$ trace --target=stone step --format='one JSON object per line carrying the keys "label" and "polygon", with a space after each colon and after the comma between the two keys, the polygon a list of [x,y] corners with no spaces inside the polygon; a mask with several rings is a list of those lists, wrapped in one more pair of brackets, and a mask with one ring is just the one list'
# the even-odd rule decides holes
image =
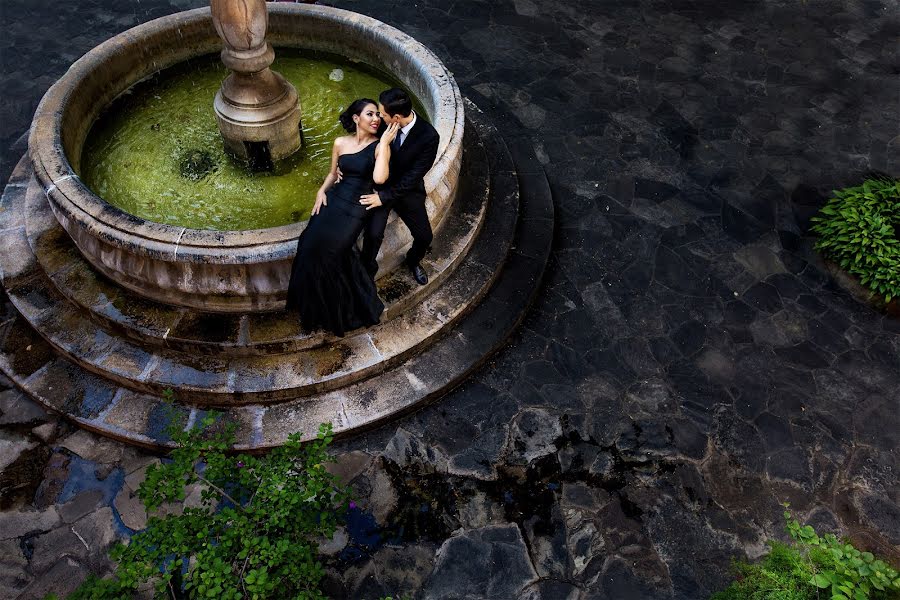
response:
{"label": "stone step", "polygon": [[[329,332],[302,332],[296,314],[282,311],[241,315],[207,312],[160,303],[118,286],[94,269],[78,250],[67,233],[59,224],[33,177],[23,198],[24,224],[29,244],[40,265],[62,296],[89,314],[90,319],[116,337],[123,336],[135,341],[142,347],[155,346],[194,354],[240,356],[285,353],[337,343],[339,339]],[[458,195],[436,233],[432,251],[423,262],[429,274],[429,283],[423,287],[417,284],[405,268],[397,269],[378,279],[379,292],[386,305],[383,322],[395,318],[439,288],[445,279],[457,268],[477,237],[486,214],[489,189],[485,143],[478,138],[477,127],[468,127],[466,135],[466,150]]]}
{"label": "stone step", "polygon": [[428,346],[483,296],[501,267],[512,242],[518,205],[518,187],[512,174],[509,153],[491,153],[491,189],[502,193],[492,194],[483,227],[471,250],[436,291],[406,311],[376,327],[359,331],[333,343],[279,355],[261,356],[202,355],[163,348],[148,347],[99,327],[76,305],[67,301],[49,280],[31,251],[24,226],[10,230],[3,243],[8,254],[22,259],[28,266],[19,266],[16,280],[4,281],[8,295],[22,316],[64,357],[103,378],[134,391],[155,394],[171,389],[185,401],[208,406],[229,406],[234,404],[281,401],[336,389],[378,373],[404,360],[407,356]]}
{"label": "stone step", "polygon": [[[554,221],[552,199],[547,181],[530,147],[518,146],[513,154],[516,170],[508,174],[520,187],[521,195],[513,247],[487,295],[455,324],[452,330],[423,351],[373,377],[336,390],[277,403],[232,406],[224,411],[224,417],[236,424],[236,448],[257,450],[281,445],[291,433],[298,432],[306,439],[313,439],[320,423],[331,422],[337,435],[342,436],[373,427],[385,419],[410,411],[452,389],[500,349],[524,316],[536,294],[551,250]],[[0,370],[27,394],[51,410],[59,411],[82,427],[119,440],[150,447],[169,446],[168,426],[185,427],[197,422],[207,410],[176,397],[174,404],[157,395],[137,392],[116,385],[57,355],[52,347],[19,315],[0,322]],[[478,110],[470,103],[468,111]],[[478,121],[485,128],[483,116]]]}

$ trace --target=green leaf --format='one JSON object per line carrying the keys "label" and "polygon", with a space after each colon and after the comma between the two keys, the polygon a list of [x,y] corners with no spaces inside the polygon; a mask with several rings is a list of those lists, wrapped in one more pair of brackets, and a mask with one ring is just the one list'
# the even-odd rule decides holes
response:
{"label": "green leaf", "polygon": [[817,587],[822,589],[830,587],[832,584],[824,575],[820,574],[816,574],[810,579],[809,583]]}

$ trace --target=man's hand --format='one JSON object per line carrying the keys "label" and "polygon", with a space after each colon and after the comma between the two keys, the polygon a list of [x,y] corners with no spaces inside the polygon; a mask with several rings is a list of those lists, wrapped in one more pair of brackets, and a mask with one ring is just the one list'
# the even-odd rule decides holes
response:
{"label": "man's hand", "polygon": [[381,207],[382,203],[378,194],[376,192],[372,194],[362,195],[360,198],[360,204],[366,206],[366,211],[376,208]]}
{"label": "man's hand", "polygon": [[337,176],[336,177],[336,182],[334,183],[340,183],[340,182],[342,179],[342,172],[340,168],[341,167],[337,167],[336,172]]}
{"label": "man's hand", "polygon": [[325,192],[320,189],[316,195],[316,199],[313,209],[312,207],[311,215],[318,215],[322,206],[327,206],[327,201]]}

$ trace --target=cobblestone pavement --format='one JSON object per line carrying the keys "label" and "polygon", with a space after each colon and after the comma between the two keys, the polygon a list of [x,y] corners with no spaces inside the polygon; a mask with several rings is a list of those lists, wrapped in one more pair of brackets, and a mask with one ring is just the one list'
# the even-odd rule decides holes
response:
{"label": "cobblestone pavement", "polygon": [[[522,127],[502,132],[511,149],[533,145],[552,185],[558,225],[551,267],[537,305],[507,349],[455,393],[410,417],[338,445],[341,473],[353,482],[364,511],[353,515],[346,548],[332,548],[330,590],[335,597],[376,598],[385,593],[414,592],[422,598],[699,599],[726,584],[731,557],[761,555],[766,538],[782,537],[780,502],[822,529],[838,532],[898,562],[900,539],[900,322],[857,302],[831,279],[803,232],[829,190],[856,183],[870,170],[900,175],[900,124],[898,120],[900,4],[876,0],[798,2],[651,0],[540,2],[530,0],[381,2],[347,0],[334,3],[398,26],[433,49],[454,73],[463,92],[490,115],[514,114]],[[52,582],[72,583],[91,569],[107,569],[100,550],[143,520],[130,494],[150,456],[79,432],[17,401],[12,391],[0,394],[0,484],[2,488],[0,596],[40,597]],[[198,1],[77,2],[3,1],[1,139],[3,180],[24,149],[21,136],[42,93],[81,53],[113,34],[158,15],[203,4]],[[359,542],[359,529],[367,517],[397,533],[389,544]]]}

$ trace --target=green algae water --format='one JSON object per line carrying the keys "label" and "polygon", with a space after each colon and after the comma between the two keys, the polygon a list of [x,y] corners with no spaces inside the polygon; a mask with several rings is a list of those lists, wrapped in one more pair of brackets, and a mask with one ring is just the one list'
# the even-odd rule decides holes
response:
{"label": "green algae water", "polygon": [[242,230],[279,226],[308,219],[317,190],[329,171],[333,139],[346,133],[338,122],[339,113],[357,97],[377,98],[381,90],[398,85],[390,77],[365,65],[331,55],[281,49],[272,67],[297,88],[301,101],[304,147],[293,156],[277,163],[273,172],[255,172],[226,155],[214,115],[213,99],[228,71],[219,61],[218,55],[191,60],[161,72],[135,86],[114,102],[94,125],[86,141],[82,156],[82,180],[98,195],[124,211],[150,221],[197,229]]}

